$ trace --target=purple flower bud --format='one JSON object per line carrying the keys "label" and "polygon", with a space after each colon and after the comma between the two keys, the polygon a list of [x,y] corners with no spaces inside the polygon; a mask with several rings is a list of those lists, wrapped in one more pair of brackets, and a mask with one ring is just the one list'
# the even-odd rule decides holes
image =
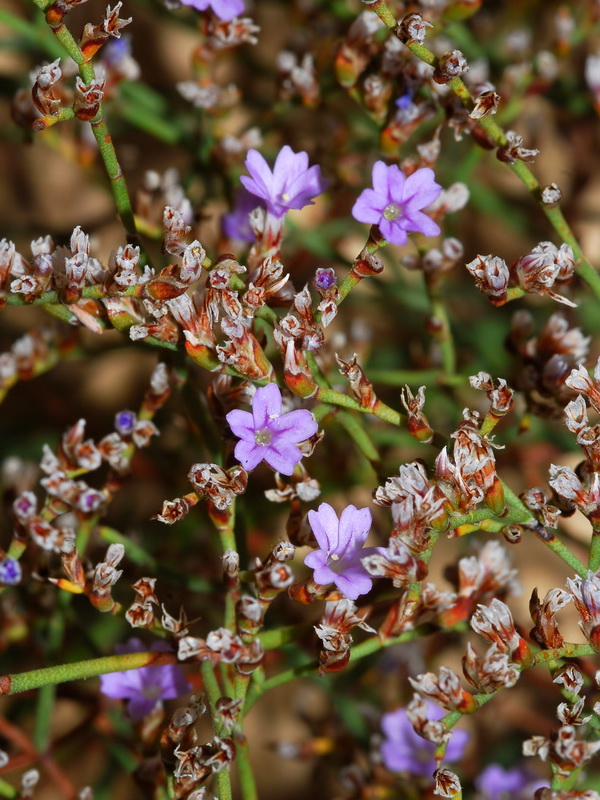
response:
{"label": "purple flower bud", "polygon": [[325,291],[331,288],[337,281],[337,277],[334,270],[331,268],[320,268],[315,271],[314,283],[317,289]]}
{"label": "purple flower bud", "polygon": [[123,410],[116,414],[114,423],[117,432],[123,436],[127,436],[131,435],[134,429],[137,419],[135,412],[127,410]]}
{"label": "purple flower bud", "polygon": [[0,584],[7,585],[16,585],[21,582],[22,575],[21,564],[16,560],[6,555],[0,562]]}

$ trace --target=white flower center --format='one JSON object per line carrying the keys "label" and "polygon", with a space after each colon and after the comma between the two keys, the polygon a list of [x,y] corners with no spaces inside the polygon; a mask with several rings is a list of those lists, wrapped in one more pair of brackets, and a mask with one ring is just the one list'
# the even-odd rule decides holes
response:
{"label": "white flower center", "polygon": [[384,218],[389,221],[393,221],[397,219],[401,216],[402,212],[402,208],[395,203],[391,203],[384,208],[383,213]]}
{"label": "white flower center", "polygon": [[335,553],[334,553],[329,557],[334,561],[338,561],[339,559],[339,555]]}
{"label": "white flower center", "polygon": [[266,427],[255,432],[255,442],[260,445],[265,446],[270,444],[272,440],[272,434]]}

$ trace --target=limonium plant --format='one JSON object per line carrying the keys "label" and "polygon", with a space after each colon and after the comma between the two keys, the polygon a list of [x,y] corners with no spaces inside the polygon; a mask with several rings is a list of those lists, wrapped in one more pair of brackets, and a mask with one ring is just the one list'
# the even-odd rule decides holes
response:
{"label": "limonium plant", "polygon": [[478,0],[285,0],[125,0],[104,9],[74,0],[22,0],[2,9],[3,207],[0,249],[1,540],[0,545],[0,797],[69,800],[278,800],[283,797],[323,800],[600,800],[600,252],[596,233],[600,96],[597,3],[483,3]]}

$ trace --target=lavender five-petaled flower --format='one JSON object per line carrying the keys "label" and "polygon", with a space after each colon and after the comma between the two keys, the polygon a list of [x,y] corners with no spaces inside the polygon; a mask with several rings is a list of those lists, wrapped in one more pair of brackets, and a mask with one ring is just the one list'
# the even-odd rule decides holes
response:
{"label": "lavender five-petaled flower", "polygon": [[[111,698],[128,700],[128,714],[134,720],[138,720],[152,711],[161,700],[179,697],[189,692],[191,687],[185,678],[181,667],[175,664],[167,664],[147,667],[102,675],[100,688],[102,693]],[[116,653],[124,653],[143,652],[149,648],[138,638],[132,638],[124,644],[115,646]],[[156,651],[167,651],[170,649],[162,642],[156,642],[150,649]]]}
{"label": "lavender five-petaled flower", "polygon": [[318,425],[312,413],[304,408],[282,414],[282,396],[279,387],[273,382],[266,386],[257,389],[252,401],[252,413],[241,410],[234,410],[228,413],[226,418],[234,434],[240,438],[234,450],[234,455],[246,470],[252,470],[263,460],[277,471],[285,475],[291,475],[302,456],[297,444],[307,439],[317,432]]}
{"label": "lavender five-petaled flower", "polygon": [[282,218],[289,209],[300,209],[312,203],[313,199],[322,193],[326,187],[326,183],[322,177],[319,166],[308,167],[308,154],[303,151],[296,153],[287,144],[279,152],[272,171],[263,157],[257,150],[249,149],[245,165],[251,177],[242,176],[240,180],[247,190],[266,202],[267,209],[275,218]]}
{"label": "lavender five-petaled flower", "polygon": [[233,19],[244,11],[244,0],[179,0],[184,5],[190,6],[199,11],[205,11],[210,7],[216,16],[225,21],[229,21]]}
{"label": "lavender five-petaled flower", "polygon": [[[436,764],[434,756],[435,744],[421,737],[415,730],[403,707],[382,716],[381,724],[385,737],[381,745],[381,755],[385,766],[390,770],[396,772],[407,772],[418,777],[432,777]],[[469,737],[466,731],[454,730],[446,751],[445,760],[450,762],[459,761]],[[431,702],[427,700],[427,717],[432,720],[439,720],[447,713]]]}
{"label": "lavender five-petaled flower", "polygon": [[314,570],[313,578],[316,583],[323,585],[333,583],[348,599],[355,600],[358,596],[368,593],[372,587],[372,579],[363,566],[361,559],[376,553],[380,554],[386,551],[379,547],[363,548],[369,532],[372,520],[369,508],[358,509],[353,505],[346,506],[339,519],[330,504],[322,503],[316,511],[312,510],[308,512],[308,520],[320,548],[306,555],[304,563]]}
{"label": "lavender five-petaled flower", "polygon": [[352,208],[352,216],[358,221],[378,226],[383,237],[392,244],[403,245],[407,242],[407,232],[419,232],[427,236],[434,236],[440,233],[440,227],[421,210],[438,198],[442,190],[441,186],[435,182],[433,170],[426,168],[419,169],[407,178],[396,165],[387,166],[384,162],[378,161],[374,164],[372,175],[373,189],[364,189]]}

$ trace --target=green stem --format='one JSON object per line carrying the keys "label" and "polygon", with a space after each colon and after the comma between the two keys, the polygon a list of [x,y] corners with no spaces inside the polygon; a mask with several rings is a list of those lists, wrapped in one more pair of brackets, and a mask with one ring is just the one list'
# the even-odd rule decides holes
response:
{"label": "green stem", "polygon": [[232,800],[233,796],[231,783],[231,779],[228,766],[226,767],[218,773],[216,781],[217,781],[217,796],[218,800]]}
{"label": "green stem", "polygon": [[402,370],[380,369],[369,369],[369,377],[375,384],[380,383],[387,386],[402,387],[406,385],[413,386],[436,384],[439,386],[447,386],[451,387],[468,385],[468,376],[457,374],[445,374],[438,369],[432,370]]}
{"label": "green stem", "polygon": [[7,782],[0,778],[0,796],[10,798],[18,798],[18,791]]}
{"label": "green stem", "polygon": [[284,645],[298,640],[299,636],[308,630],[312,628],[312,622],[305,622],[281,627],[276,629],[259,632],[257,636],[265,650],[276,649]]}
{"label": "green stem", "polygon": [[[379,463],[379,455],[377,450],[361,423],[347,411],[341,409],[336,416],[342,426],[351,437],[359,449],[371,464],[375,466]],[[307,352],[307,361],[312,375],[318,386],[329,390],[330,385],[327,379],[323,374],[314,356],[311,352]]]}
{"label": "green stem", "polygon": [[[213,665],[208,661],[203,661],[200,666],[201,673],[212,716],[214,729],[217,736],[222,736],[225,732],[223,726],[218,721],[217,702],[222,695],[214,670]],[[219,772],[216,779],[217,785],[217,794],[218,800],[232,800],[232,794],[231,781],[228,766]]]}
{"label": "green stem", "polygon": [[[134,242],[138,240],[133,209],[126,184],[109,131],[103,116],[102,103],[100,103],[97,114],[90,124],[108,176],[118,213],[127,235],[129,241]],[[61,22],[57,27],[51,27],[52,32],[68,54],[79,66],[79,74],[85,85],[89,85],[95,78],[95,73],[91,62],[86,61],[82,51],[65,24]],[[44,0],[33,0],[40,10],[45,11],[50,4]]]}
{"label": "green stem", "polygon": [[[311,659],[311,661],[280,673],[258,684],[253,684],[248,692],[244,712],[245,716],[258,699],[267,691],[280,685],[294,680],[305,675],[314,675],[318,667],[318,663]],[[416,639],[422,637],[422,631],[417,629],[383,641],[377,636],[373,636],[351,649],[351,663],[371,655],[381,649],[400,643]]]}
{"label": "green stem", "polygon": [[440,348],[442,359],[443,370],[445,375],[454,375],[456,371],[456,355],[453,337],[449,317],[439,283],[433,285],[427,281],[427,289],[431,307],[432,321],[436,328],[433,335]]}
{"label": "green stem", "polygon": [[600,568],[600,529],[594,526],[591,538],[588,565],[588,569],[595,572]]}
{"label": "green stem", "polygon": [[238,740],[236,748],[236,761],[241,791],[243,800],[259,800],[259,796],[249,755],[249,748],[247,739],[245,737],[242,740]]}
{"label": "green stem", "polygon": [[50,740],[50,724],[56,696],[56,685],[50,684],[41,687],[38,693],[36,708],[35,725],[34,727],[33,738],[34,747],[38,753],[44,753],[48,747]]}
{"label": "green stem", "polygon": [[204,687],[212,714],[216,734],[221,735],[222,731],[221,727],[217,725],[216,721],[217,717],[217,701],[221,698],[222,694],[215,673],[213,665],[208,661],[202,661],[200,667],[200,671],[203,679]]}
{"label": "green stem", "polygon": [[588,567],[576,557],[564,543],[558,539],[554,532],[541,526],[537,526],[533,531],[543,543],[577,574],[586,579],[588,572]]}
{"label": "green stem", "polygon": [[20,693],[45,686],[94,677],[104,674],[142,668],[143,667],[178,663],[175,654],[160,652],[138,652],[133,653],[109,656],[85,661],[59,665],[15,674],[0,676],[0,694],[11,695]]}
{"label": "green stem", "polygon": [[339,406],[366,414],[372,414],[385,421],[397,426],[401,425],[406,419],[405,415],[401,414],[385,404],[379,401],[375,409],[366,408],[360,405],[358,401],[340,392],[327,388],[319,387],[314,398],[321,402]]}

